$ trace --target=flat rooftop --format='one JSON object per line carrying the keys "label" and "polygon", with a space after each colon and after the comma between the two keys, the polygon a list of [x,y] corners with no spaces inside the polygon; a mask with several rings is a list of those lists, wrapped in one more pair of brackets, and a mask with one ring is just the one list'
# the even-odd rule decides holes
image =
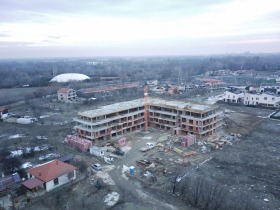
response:
{"label": "flat rooftop", "polygon": [[[192,111],[203,112],[209,111],[214,109],[218,106],[204,104],[193,102],[188,102],[176,100],[170,100],[158,98],[155,98],[149,97],[148,101],[149,105],[159,106],[164,107],[175,109]],[[86,111],[78,112],[78,116],[79,115],[87,117],[91,117],[102,116],[108,114],[122,111],[134,108],[140,107],[144,107],[144,100],[142,97],[141,99],[137,99],[135,100],[122,102],[104,106],[94,110],[90,110]]]}
{"label": "flat rooftop", "polygon": [[255,95],[268,95],[278,97],[280,97],[280,95],[276,93],[272,92],[266,92],[260,93],[252,92],[248,92],[248,94]]}
{"label": "flat rooftop", "polygon": [[137,99],[135,100],[122,102],[104,106],[100,108],[94,110],[90,110],[81,112],[78,112],[79,115],[87,117],[91,117],[100,116],[108,114],[117,112],[134,108],[144,106],[144,100],[143,98],[141,99]]}
{"label": "flat rooftop", "polygon": [[204,104],[193,102],[188,102],[176,100],[170,100],[158,98],[149,98],[149,105],[155,105],[172,108],[183,110],[187,110],[194,111],[202,112],[214,109],[216,106]]}

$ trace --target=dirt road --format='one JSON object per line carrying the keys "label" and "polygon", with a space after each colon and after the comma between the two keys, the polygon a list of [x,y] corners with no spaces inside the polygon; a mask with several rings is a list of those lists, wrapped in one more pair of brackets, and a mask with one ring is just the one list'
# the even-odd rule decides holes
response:
{"label": "dirt road", "polygon": [[163,192],[149,187],[140,181],[135,178],[129,178],[122,173],[123,164],[129,166],[135,164],[135,160],[142,155],[139,149],[144,143],[150,139],[143,137],[143,141],[140,140],[132,142],[131,148],[122,159],[118,160],[115,164],[115,169],[110,171],[109,174],[112,178],[119,189],[121,193],[121,197],[119,201],[112,209],[124,209],[128,210],[132,209],[135,210],[142,209],[153,210],[157,209],[166,210],[182,210],[180,209],[188,210],[195,209],[191,207],[187,207],[185,203],[180,200],[173,197],[167,192]]}

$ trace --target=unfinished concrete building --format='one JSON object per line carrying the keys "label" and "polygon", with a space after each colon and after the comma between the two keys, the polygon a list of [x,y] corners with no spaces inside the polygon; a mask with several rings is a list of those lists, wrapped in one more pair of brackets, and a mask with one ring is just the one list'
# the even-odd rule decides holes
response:
{"label": "unfinished concrete building", "polygon": [[74,89],[68,88],[62,88],[57,91],[58,102],[59,101],[67,103],[76,101],[77,97],[76,92]]}
{"label": "unfinished concrete building", "polygon": [[130,101],[104,106],[99,109],[81,112],[78,113],[78,117],[73,119],[78,123],[75,127],[78,135],[80,137],[92,140],[104,140],[109,139],[116,136],[121,136],[128,132],[143,128],[145,124],[144,115],[144,102],[142,98],[137,100]]}
{"label": "unfinished concrete building", "polygon": [[[211,135],[216,132],[217,128],[221,126],[222,122],[222,112],[217,110],[217,106],[178,101],[174,101],[157,98],[148,98],[148,126],[169,131],[176,135],[194,134],[198,137]],[[75,126],[78,136],[92,140],[106,140],[118,136],[122,136],[129,132],[137,130],[145,127],[144,107],[144,99],[138,99],[136,100],[130,101],[104,106],[99,109],[81,112],[78,113],[78,117],[73,120],[78,124]]]}

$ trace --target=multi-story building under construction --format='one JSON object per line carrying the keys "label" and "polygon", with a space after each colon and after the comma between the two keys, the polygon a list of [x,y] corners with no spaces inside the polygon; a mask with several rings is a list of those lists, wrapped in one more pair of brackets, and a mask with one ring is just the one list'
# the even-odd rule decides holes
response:
{"label": "multi-story building under construction", "polygon": [[[199,104],[191,102],[176,101],[150,97],[148,100],[148,126],[169,131],[176,135],[194,134],[200,137],[211,135],[215,133],[222,123],[222,112],[217,110],[218,107],[214,105]],[[80,112],[78,113],[78,117],[74,118],[74,120],[77,124],[75,127],[79,137],[97,141],[100,140],[106,140],[118,136],[122,136],[129,132],[145,128],[145,104],[144,99],[138,99],[136,100],[123,102],[105,106],[98,109]]]}

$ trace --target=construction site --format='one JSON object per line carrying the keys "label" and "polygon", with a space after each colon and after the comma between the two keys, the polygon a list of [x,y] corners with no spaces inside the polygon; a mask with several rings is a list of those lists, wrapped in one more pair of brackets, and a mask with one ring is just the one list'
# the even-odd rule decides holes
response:
{"label": "construction site", "polygon": [[114,104],[102,107],[98,109],[80,112],[78,113],[78,117],[74,118],[74,120],[77,124],[75,127],[78,136],[91,140],[97,141],[100,140],[108,140],[114,137],[122,136],[129,132],[135,131],[143,128],[147,131],[148,127],[158,128],[166,131],[170,131],[171,134],[178,136],[182,135],[193,134],[199,137],[203,137],[213,135],[222,124],[222,112],[217,109],[218,107],[214,105],[201,104],[190,102],[179,101],[148,97],[147,86],[145,88],[144,98]]}
{"label": "construction site", "polygon": [[[68,203],[73,209],[142,209],[152,209],[156,207],[162,209],[196,209],[205,208],[205,196],[215,194],[215,204],[227,207],[231,205],[223,200],[232,200],[224,197],[230,195],[234,202],[239,202],[239,209],[244,209],[240,201],[240,196],[247,196],[249,200],[265,209],[274,209],[279,203],[277,196],[280,187],[276,184],[278,166],[266,158],[272,158],[277,146],[278,126],[277,121],[272,121],[268,118],[269,110],[242,108],[225,105],[209,104],[192,101],[176,100],[164,98],[150,97],[145,85],[143,98],[108,104],[97,103],[93,105],[87,105],[71,103],[62,103],[48,98],[36,99],[37,106],[41,108],[40,115],[37,120],[29,124],[16,124],[5,122],[1,123],[1,135],[2,145],[10,151],[13,156],[21,158],[25,165],[34,165],[41,164],[43,160],[51,160],[58,157],[72,156],[74,165],[78,168],[85,163],[86,169],[77,171],[77,181],[68,187],[58,190],[53,197],[50,193],[44,202],[45,195],[36,197],[36,193],[32,192],[18,202],[17,206],[23,206],[27,209],[56,209],[48,204],[64,206]],[[27,113],[33,117],[28,104],[21,103],[10,107],[8,111],[21,116]],[[30,148],[35,147],[35,155],[31,157],[24,155],[24,148]],[[91,167],[98,162],[103,170],[97,171]],[[183,195],[184,189],[188,189],[188,200]],[[203,185],[197,181],[196,177],[203,177]],[[269,172],[264,176],[261,170],[266,170],[269,165]],[[213,191],[210,186],[218,186],[219,191]],[[245,165],[247,157],[251,160],[250,165]],[[195,197],[201,203],[199,207],[194,201]],[[253,168],[258,168],[256,176]],[[25,202],[31,198],[33,203]],[[224,192],[223,196],[219,194],[216,192]],[[200,193],[195,194],[193,189]],[[234,175],[237,170],[238,176]]]}

